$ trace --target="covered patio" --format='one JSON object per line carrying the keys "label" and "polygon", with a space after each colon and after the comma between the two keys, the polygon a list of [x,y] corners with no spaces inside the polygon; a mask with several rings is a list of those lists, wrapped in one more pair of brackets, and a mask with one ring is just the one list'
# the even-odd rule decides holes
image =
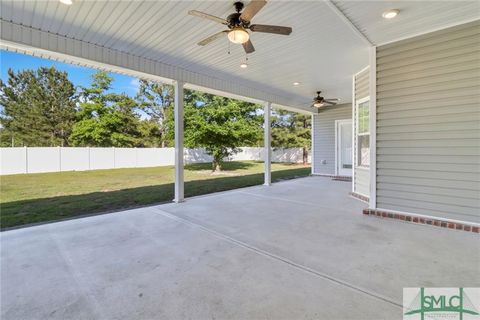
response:
{"label": "covered patio", "polygon": [[[232,2],[226,1],[2,1],[0,17],[0,48],[174,85],[175,98],[175,203],[166,204],[1,232],[1,319],[397,319],[402,317],[402,289],[408,287],[479,287],[480,254],[478,245],[479,135],[479,5],[477,1],[270,1],[254,19],[259,22],[292,27],[289,37],[252,33],[256,51],[248,55],[248,68],[241,69],[247,58],[242,46],[219,41],[205,48],[196,44],[207,36],[222,31],[223,26],[187,14],[193,9],[224,18],[233,12]],[[264,119],[264,185],[193,198],[184,201],[184,89],[198,90],[263,105]],[[322,175],[271,184],[271,108],[285,109],[312,115],[312,175]],[[469,232],[371,217],[361,213],[366,208],[404,214],[424,220],[433,218]],[[349,144],[343,150],[354,184],[325,176],[338,176],[340,160],[337,124],[338,120],[350,120]],[[316,91],[342,102],[330,109],[312,108],[312,102],[322,105],[314,96]],[[358,110],[361,106],[364,131],[358,154]],[[358,200],[351,197],[356,181],[364,180]],[[381,15],[393,8],[400,16],[395,22]]]}
{"label": "covered patio", "polygon": [[277,183],[271,186],[259,186],[194,198],[184,203],[161,205],[10,231],[1,234],[2,252],[1,319],[161,319],[191,318],[196,319],[292,319],[305,318],[328,319],[394,319],[402,317],[402,288],[429,286],[479,286],[477,234],[374,218],[359,213],[367,205],[348,196],[349,183],[324,177],[310,177]]}

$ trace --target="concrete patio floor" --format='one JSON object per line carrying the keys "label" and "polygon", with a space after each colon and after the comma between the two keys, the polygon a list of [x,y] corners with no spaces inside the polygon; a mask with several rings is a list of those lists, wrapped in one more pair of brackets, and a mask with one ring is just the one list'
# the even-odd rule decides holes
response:
{"label": "concrete patio floor", "polygon": [[259,186],[189,199],[184,203],[155,206],[9,231],[1,233],[1,319],[318,319],[401,319],[402,287],[480,287],[480,252],[478,235],[471,233],[366,216],[360,213],[365,204],[348,196],[351,184],[322,177],[309,177],[275,184],[271,187]]}

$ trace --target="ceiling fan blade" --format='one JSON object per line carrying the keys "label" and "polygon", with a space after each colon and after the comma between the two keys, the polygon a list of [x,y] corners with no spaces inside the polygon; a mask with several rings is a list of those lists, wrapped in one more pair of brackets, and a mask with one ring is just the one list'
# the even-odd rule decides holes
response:
{"label": "ceiling fan blade", "polygon": [[324,100],[323,104],[326,105],[331,105],[332,106],[338,104],[336,102],[332,102],[325,100]]}
{"label": "ceiling fan blade", "polygon": [[242,44],[242,45],[244,49],[247,54],[251,53],[255,51],[255,49],[251,41],[249,39],[248,41]]}
{"label": "ceiling fan blade", "polygon": [[199,42],[198,43],[199,46],[204,46],[220,38],[225,34],[229,32],[230,31],[226,30],[214,34],[206,38]]}
{"label": "ceiling fan blade", "polygon": [[260,32],[277,34],[284,35],[290,35],[292,31],[292,27],[287,27],[271,25],[262,25],[254,24],[249,27],[252,32]]}
{"label": "ceiling fan blade", "polygon": [[338,99],[324,99],[324,102],[334,105],[338,103]]}
{"label": "ceiling fan blade", "polygon": [[245,8],[241,14],[240,17],[241,20],[246,22],[250,22],[253,17],[265,6],[267,2],[264,0],[252,0]]}
{"label": "ceiling fan blade", "polygon": [[191,10],[187,13],[190,15],[199,17],[213,21],[219,23],[226,25],[228,24],[226,20],[222,18],[215,16],[202,12],[195,10]]}

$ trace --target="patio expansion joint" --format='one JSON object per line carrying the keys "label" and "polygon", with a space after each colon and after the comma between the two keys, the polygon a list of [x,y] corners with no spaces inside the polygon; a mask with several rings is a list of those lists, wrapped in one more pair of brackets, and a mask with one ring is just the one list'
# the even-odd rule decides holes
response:
{"label": "patio expansion joint", "polygon": [[273,260],[284,263],[298,270],[323,279],[348,289],[368,296],[375,299],[392,305],[399,308],[403,308],[402,304],[397,302],[390,298],[364,288],[355,285],[304,265],[295,262],[287,258],[264,250],[222,233],[209,228],[185,218],[180,217],[158,208],[153,208],[161,215],[170,219],[187,225],[196,228],[217,238],[228,242]]}

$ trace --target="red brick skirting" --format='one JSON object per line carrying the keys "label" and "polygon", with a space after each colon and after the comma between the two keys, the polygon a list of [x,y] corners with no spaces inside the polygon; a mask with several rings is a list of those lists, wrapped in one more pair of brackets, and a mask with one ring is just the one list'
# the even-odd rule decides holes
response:
{"label": "red brick skirting", "polygon": [[370,209],[363,209],[363,214],[367,215],[371,215],[386,218],[391,218],[414,223],[424,224],[458,230],[461,230],[469,232],[479,233],[479,227],[475,225],[470,225],[467,223],[461,223],[448,221],[437,219],[416,216],[383,211],[382,210]]}
{"label": "red brick skirting", "polygon": [[353,197],[357,198],[358,199],[368,203],[369,201],[369,197],[353,192],[348,193]]}
{"label": "red brick skirting", "polygon": [[352,177],[346,176],[334,176],[333,175],[332,180],[345,181],[351,182],[352,181]]}

